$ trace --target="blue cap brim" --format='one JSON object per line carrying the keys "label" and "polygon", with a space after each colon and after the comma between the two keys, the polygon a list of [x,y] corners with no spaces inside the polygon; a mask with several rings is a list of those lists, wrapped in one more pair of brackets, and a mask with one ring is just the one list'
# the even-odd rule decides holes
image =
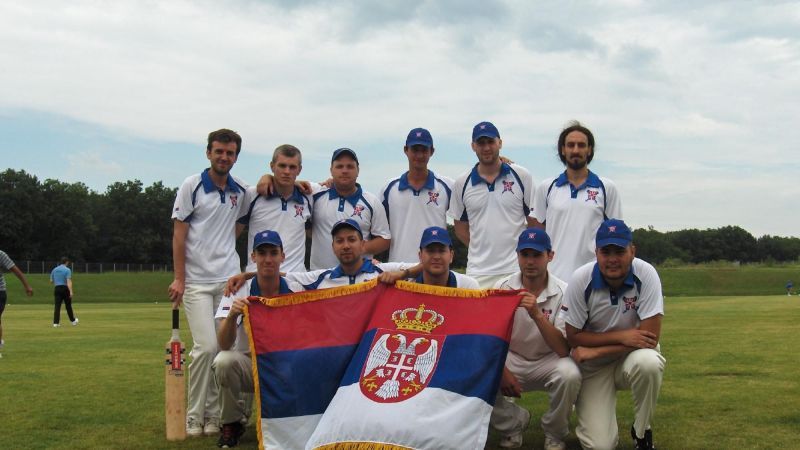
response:
{"label": "blue cap brim", "polygon": [[424,248],[432,244],[436,243],[444,245],[450,247],[452,247],[452,242],[441,239],[431,239],[422,244],[420,248]]}
{"label": "blue cap brim", "polygon": [[427,141],[416,140],[414,141],[408,141],[406,144],[407,147],[411,147],[415,145],[422,145],[428,148],[432,148],[433,147],[432,143]]}
{"label": "blue cap brim", "polygon": [[536,250],[543,253],[549,252],[551,249],[547,248],[544,246],[539,244],[531,243],[524,243],[522,244],[517,246],[517,252],[518,252],[524,249],[531,249]]}
{"label": "blue cap brim", "polygon": [[613,245],[624,248],[628,247],[632,242],[632,241],[620,238],[609,238],[605,239],[596,241],[597,248],[605,247],[609,245]]}

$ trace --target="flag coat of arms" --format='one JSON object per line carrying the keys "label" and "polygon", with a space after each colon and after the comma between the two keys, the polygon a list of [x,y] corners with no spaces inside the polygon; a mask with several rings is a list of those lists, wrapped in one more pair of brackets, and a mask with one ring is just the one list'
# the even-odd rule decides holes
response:
{"label": "flag coat of arms", "polygon": [[402,282],[389,286],[373,281],[356,285],[297,294],[252,302],[246,313],[260,414],[259,435],[261,448],[302,449],[399,449],[403,448],[436,449],[483,449],[486,440],[489,420],[507,351],[513,317],[520,298],[517,291],[484,291],[446,288]]}

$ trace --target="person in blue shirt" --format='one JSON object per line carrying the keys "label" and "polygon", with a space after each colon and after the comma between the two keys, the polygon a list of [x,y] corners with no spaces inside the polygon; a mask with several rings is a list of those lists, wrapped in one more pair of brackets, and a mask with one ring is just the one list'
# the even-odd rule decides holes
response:
{"label": "person in blue shirt", "polygon": [[54,292],[54,298],[55,304],[54,308],[53,327],[60,327],[60,314],[62,302],[65,305],[69,319],[72,325],[75,326],[80,322],[73,312],[72,303],[73,290],[72,275],[72,270],[68,267],[70,260],[66,257],[62,257],[60,265],[53,269],[50,275],[50,283],[55,285]]}

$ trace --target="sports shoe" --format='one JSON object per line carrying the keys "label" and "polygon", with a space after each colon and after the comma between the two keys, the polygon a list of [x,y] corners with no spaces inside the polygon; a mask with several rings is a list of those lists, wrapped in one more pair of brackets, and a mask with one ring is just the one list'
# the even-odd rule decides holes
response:
{"label": "sports shoe", "polygon": [[649,429],[645,431],[645,435],[644,438],[639,439],[636,435],[634,427],[632,425],[631,430],[631,435],[634,441],[634,448],[637,450],[655,450],[653,443],[652,434],[652,430]]}
{"label": "sports shoe", "polygon": [[523,441],[523,436],[524,432],[530,424],[531,414],[528,410],[524,410],[526,417],[522,430],[508,436],[503,436],[500,440],[498,444],[500,448],[521,448]]}
{"label": "sports shoe", "polygon": [[544,450],[565,450],[566,446],[564,442],[558,439],[552,437],[546,434],[544,442]]}
{"label": "sports shoe", "polygon": [[212,436],[216,435],[220,433],[220,422],[219,418],[206,418],[205,425],[203,429],[203,434],[207,436]]}
{"label": "sports shoe", "polygon": [[239,422],[231,422],[233,423],[224,424],[217,444],[221,448],[230,448],[237,447],[239,442],[240,437],[245,433],[245,427]]}
{"label": "sports shoe", "polygon": [[193,417],[189,417],[187,420],[186,431],[187,436],[192,437],[198,437],[202,436],[203,432],[203,427],[201,422]]}
{"label": "sports shoe", "polygon": [[76,317],[74,321],[73,321],[70,323],[74,326],[77,326],[79,322],[79,319]]}
{"label": "sports shoe", "polygon": [[55,323],[53,324],[53,328],[57,328],[61,326],[59,325],[61,324]]}

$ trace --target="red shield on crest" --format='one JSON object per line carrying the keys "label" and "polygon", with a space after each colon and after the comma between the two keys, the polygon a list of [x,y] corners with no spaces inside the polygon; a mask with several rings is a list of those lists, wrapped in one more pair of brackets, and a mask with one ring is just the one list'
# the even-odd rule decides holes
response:
{"label": "red shield on crest", "polygon": [[383,403],[401,402],[414,396],[426,387],[434,373],[438,362],[445,336],[419,333],[406,330],[391,330],[379,328],[376,332],[367,358],[365,362],[359,384],[362,392],[366,397],[376,402]]}

